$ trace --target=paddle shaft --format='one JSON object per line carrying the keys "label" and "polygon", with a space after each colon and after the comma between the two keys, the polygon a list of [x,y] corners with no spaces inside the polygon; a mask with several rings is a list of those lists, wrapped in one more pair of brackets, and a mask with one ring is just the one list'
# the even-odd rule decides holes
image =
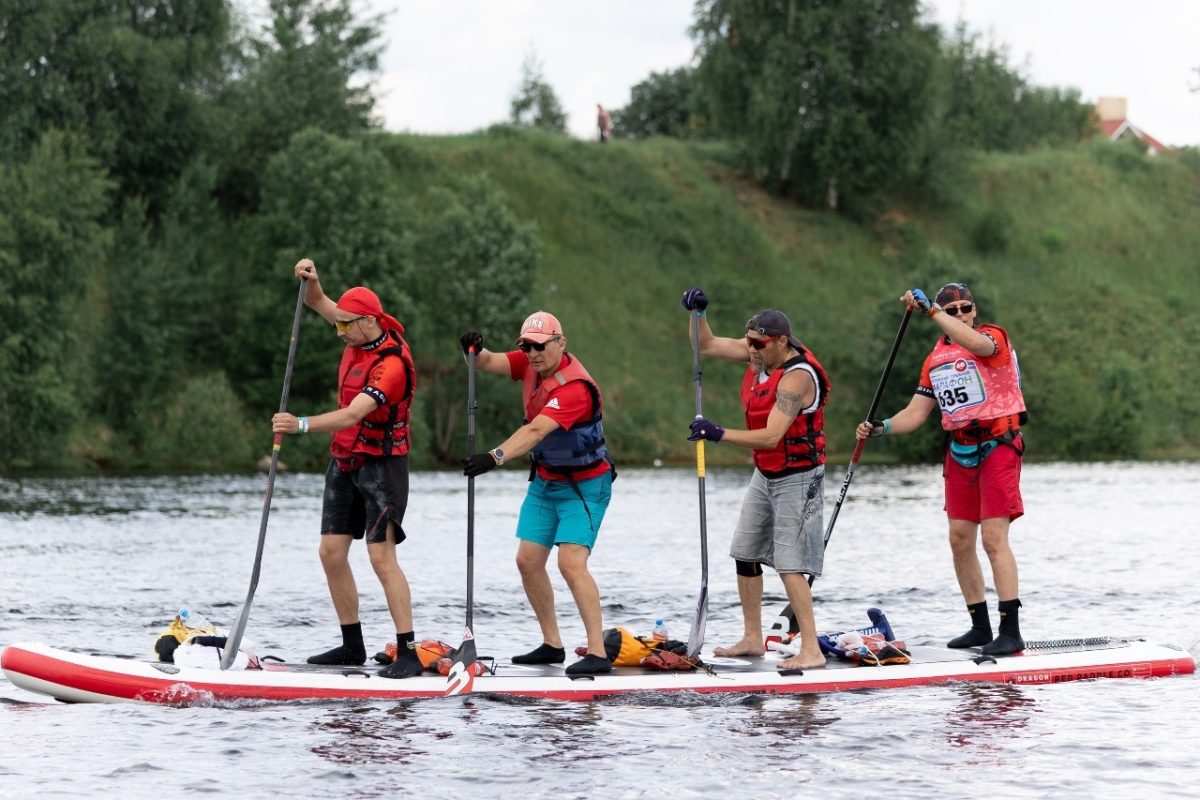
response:
{"label": "paddle shaft", "polygon": [[[246,628],[249,613],[260,575],[268,521],[283,434],[275,433],[265,492],[256,552],[249,589],[244,604],[229,634],[220,664],[221,670],[227,670],[233,664]],[[301,278],[292,326],[279,412],[284,413],[287,407],[307,283],[307,279]]]}
{"label": "paddle shaft", "polygon": [[[467,501],[467,546],[465,627],[463,641],[454,654],[445,692],[450,695],[469,693],[473,685],[473,671],[476,660],[476,649],[472,632],[473,620],[474,496],[474,476],[468,476]],[[476,428],[476,363],[477,355],[474,345],[467,352],[468,371],[468,454],[473,455],[475,450]]]}
{"label": "paddle shaft", "polygon": [[[475,503],[474,486],[475,478],[469,475],[467,490],[467,543],[466,588],[466,627],[470,630],[473,626],[473,564]],[[468,455],[473,455],[475,451],[476,431],[476,363],[477,355],[473,346],[467,356],[468,364]]]}
{"label": "paddle shaft", "polygon": [[[868,421],[875,416],[897,355],[912,314],[912,308],[907,308],[894,339],[888,359],[878,384],[866,417]],[[828,545],[842,505],[846,496],[856,468],[865,446],[867,439],[859,439],[856,444],[837,500],[834,507],[824,535],[824,546]],[[814,576],[808,575],[808,584],[812,585]]]}
{"label": "paddle shaft", "polygon": [[[707,609],[708,561],[706,514],[705,468],[704,440],[699,438],[696,443],[702,579],[697,608],[689,638],[687,652],[688,658],[693,659],[698,656],[703,646]],[[696,419],[702,418],[702,372],[699,348],[699,313],[692,310],[691,327],[694,362],[695,412]]]}

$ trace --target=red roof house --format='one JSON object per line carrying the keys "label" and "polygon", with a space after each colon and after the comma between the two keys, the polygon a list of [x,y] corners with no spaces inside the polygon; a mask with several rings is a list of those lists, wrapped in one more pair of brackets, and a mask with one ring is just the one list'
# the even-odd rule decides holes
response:
{"label": "red roof house", "polygon": [[1134,125],[1127,117],[1127,102],[1125,98],[1100,98],[1096,105],[1099,128],[1110,141],[1133,138],[1139,141],[1146,147],[1148,154],[1154,156],[1168,148],[1165,145],[1143,130]]}

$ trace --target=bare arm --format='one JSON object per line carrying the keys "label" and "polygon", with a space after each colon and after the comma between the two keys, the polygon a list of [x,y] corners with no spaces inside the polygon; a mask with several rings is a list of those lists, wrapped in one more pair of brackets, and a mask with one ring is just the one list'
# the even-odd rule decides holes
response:
{"label": "bare arm", "polygon": [[816,386],[811,375],[805,370],[796,369],[786,374],[780,381],[776,391],[776,398],[765,428],[757,430],[741,430],[727,429],[721,441],[750,449],[770,449],[775,447],[782,438],[796,416],[804,409],[812,405],[815,399]]}
{"label": "bare arm", "polygon": [[[914,394],[907,406],[890,418],[890,435],[897,435],[909,433],[919,428],[938,405],[935,399],[919,394]],[[864,421],[856,428],[856,438],[861,439],[867,438],[871,431],[872,427],[869,421]]]}
{"label": "bare arm", "polygon": [[539,414],[530,422],[520,427],[499,446],[503,453],[506,461],[517,458],[526,454],[530,451],[548,435],[559,427],[558,423],[544,414]]}
{"label": "bare arm", "polygon": [[[367,415],[376,409],[379,405],[370,395],[359,393],[347,407],[308,418],[308,433],[327,432],[335,432],[357,424]],[[299,433],[299,424],[297,416],[285,412],[276,414],[272,418],[272,432],[291,434]]]}
{"label": "bare arm", "polygon": [[984,357],[995,355],[998,345],[992,338],[979,332],[956,317],[942,312],[933,313],[932,318],[935,324],[954,342],[964,347],[974,355]]}
{"label": "bare arm", "polygon": [[321,286],[314,263],[311,259],[302,259],[294,266],[294,274],[299,279],[307,279],[304,302],[329,323],[333,325],[336,305],[324,292]]}
{"label": "bare arm", "polygon": [[[974,355],[984,357],[990,356],[996,353],[998,345],[991,337],[980,333],[968,324],[962,321],[957,317],[942,312],[935,306],[931,312],[930,317],[943,333],[955,343],[961,345]],[[912,309],[920,312],[920,307],[913,296],[911,289],[900,298]]]}
{"label": "bare arm", "polygon": [[[511,376],[510,363],[506,353],[495,353],[484,348],[480,352],[476,354],[476,369],[486,372],[501,375],[508,377]],[[505,451],[507,455],[507,449]]]}
{"label": "bare arm", "polygon": [[[726,337],[718,337],[714,335],[705,317],[701,316],[699,320],[699,350],[702,355],[746,364],[750,359],[750,349],[745,339],[734,339]],[[689,316],[689,340],[691,337],[691,324]]]}

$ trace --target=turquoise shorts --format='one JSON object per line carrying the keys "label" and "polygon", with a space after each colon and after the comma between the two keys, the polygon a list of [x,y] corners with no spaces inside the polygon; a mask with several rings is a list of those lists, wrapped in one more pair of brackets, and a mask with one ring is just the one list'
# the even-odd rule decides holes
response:
{"label": "turquoise shorts", "polygon": [[611,471],[577,483],[582,500],[570,483],[563,481],[549,481],[539,476],[532,481],[521,509],[516,536],[520,540],[534,543],[550,549],[554,545],[566,543],[581,545],[592,549],[611,498]]}

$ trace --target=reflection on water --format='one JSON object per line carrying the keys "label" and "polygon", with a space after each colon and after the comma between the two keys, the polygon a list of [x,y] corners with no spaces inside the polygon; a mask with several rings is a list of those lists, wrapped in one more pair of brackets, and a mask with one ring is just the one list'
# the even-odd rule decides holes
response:
{"label": "reflection on water", "polygon": [[821,695],[805,694],[770,701],[760,697],[744,704],[746,712],[738,716],[738,725],[728,729],[729,734],[753,740],[765,737],[776,739],[769,745],[791,747],[795,740],[815,738],[826,729],[839,721],[839,716],[828,707],[829,703]]}
{"label": "reflection on water", "polygon": [[385,710],[372,706],[331,709],[314,722],[313,729],[327,740],[310,747],[310,752],[326,761],[345,766],[383,763],[410,765],[419,757],[428,754],[417,744],[423,736],[441,738],[436,731],[424,726],[424,721],[411,709],[411,703],[402,702]]}
{"label": "reflection on water", "polygon": [[1037,703],[1030,695],[1031,689],[1005,684],[955,684],[951,690],[961,699],[944,720],[946,741],[954,748],[964,748],[975,751],[967,757],[967,764],[985,763],[1003,756],[1011,742],[1025,734],[1030,725],[1031,718],[1038,710]]}

